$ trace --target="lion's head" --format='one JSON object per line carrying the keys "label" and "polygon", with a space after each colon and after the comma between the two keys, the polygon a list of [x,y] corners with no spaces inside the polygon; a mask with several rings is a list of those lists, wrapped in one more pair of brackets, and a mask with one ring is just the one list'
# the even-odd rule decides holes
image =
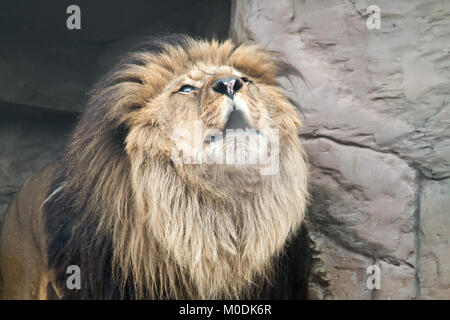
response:
{"label": "lion's head", "polygon": [[[80,216],[71,235],[86,234],[86,223],[98,234],[109,237],[112,250],[111,260],[113,277],[119,287],[133,286],[136,297],[203,298],[240,298],[249,293],[258,281],[266,276],[274,257],[278,255],[289,237],[302,221],[307,197],[307,174],[302,147],[298,137],[299,117],[275,78],[284,74],[281,65],[272,54],[255,45],[236,45],[231,42],[201,41],[184,36],[173,36],[154,40],[130,54],[94,88],[87,108],[71,140],[64,162],[63,193],[72,195],[71,205]],[[102,242],[93,236],[86,245],[99,249]],[[79,245],[79,236],[73,236],[72,246]]]}

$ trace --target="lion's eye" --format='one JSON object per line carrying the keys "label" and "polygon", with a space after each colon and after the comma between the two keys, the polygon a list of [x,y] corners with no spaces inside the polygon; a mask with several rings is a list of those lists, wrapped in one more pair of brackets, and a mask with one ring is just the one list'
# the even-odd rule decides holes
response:
{"label": "lion's eye", "polygon": [[196,88],[196,87],[189,85],[183,85],[178,91],[178,92],[185,93],[189,93],[195,90]]}
{"label": "lion's eye", "polygon": [[246,77],[241,77],[241,80],[245,83],[247,83],[252,82]]}

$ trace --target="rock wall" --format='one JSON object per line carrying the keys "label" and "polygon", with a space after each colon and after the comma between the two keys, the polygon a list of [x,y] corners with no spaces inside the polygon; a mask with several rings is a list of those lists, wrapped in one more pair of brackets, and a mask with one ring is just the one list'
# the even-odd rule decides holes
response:
{"label": "rock wall", "polygon": [[[304,76],[280,79],[289,95],[300,104],[304,125],[301,134],[310,159],[312,201],[307,223],[313,255],[308,293],[310,299],[417,299],[450,298],[450,13],[450,2],[435,0],[425,1],[379,1],[381,29],[368,29],[366,22],[370,15],[367,9],[371,2],[356,0],[335,1],[293,0],[270,1],[250,0],[232,2],[231,36],[241,41],[252,41],[278,53],[283,59],[297,68]],[[369,289],[367,267],[377,265],[381,275],[381,288]]]}

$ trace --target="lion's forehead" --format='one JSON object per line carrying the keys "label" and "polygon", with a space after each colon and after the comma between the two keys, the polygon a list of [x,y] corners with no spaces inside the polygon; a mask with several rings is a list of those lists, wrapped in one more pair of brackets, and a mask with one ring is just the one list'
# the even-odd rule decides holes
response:
{"label": "lion's forehead", "polygon": [[237,76],[241,76],[243,74],[231,66],[223,65],[206,65],[200,64],[191,69],[182,76],[184,76],[189,78],[195,81],[200,81],[206,78],[220,74],[233,74]]}

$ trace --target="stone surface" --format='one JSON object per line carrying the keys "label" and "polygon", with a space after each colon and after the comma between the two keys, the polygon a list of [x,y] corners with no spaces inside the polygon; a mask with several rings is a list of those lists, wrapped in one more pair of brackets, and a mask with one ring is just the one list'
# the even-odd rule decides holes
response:
{"label": "stone surface", "polygon": [[375,265],[379,267],[381,276],[380,286],[380,290],[373,290],[373,298],[387,300],[413,299],[417,296],[416,275],[415,268],[412,266],[407,264],[381,260],[376,262]]}
{"label": "stone surface", "polygon": [[[321,269],[312,266],[312,279],[318,279],[322,273],[327,281],[331,277],[336,279],[321,288],[320,292],[326,292],[321,298],[346,299],[362,299],[373,298],[366,286],[366,270],[375,260],[382,259],[382,276],[389,280],[382,283],[380,291],[372,293],[378,298],[390,298],[389,288],[404,287],[405,279],[413,281],[407,285],[412,286],[413,290],[403,289],[411,295],[404,294],[400,297],[398,292],[392,298],[414,297],[414,265],[416,261],[415,246],[415,200],[416,174],[404,161],[389,153],[381,153],[365,148],[342,145],[325,138],[305,140],[305,146],[311,156],[310,167],[312,184],[311,189],[314,203],[309,212],[308,225],[310,230],[314,230],[312,240],[316,247],[315,259],[321,260]],[[326,282],[314,280],[316,287]],[[336,244],[330,249],[329,241]],[[316,294],[309,298],[320,298]]]}
{"label": "stone surface", "polygon": [[375,149],[398,154],[412,166],[416,166],[426,175],[433,178],[450,177],[450,147],[447,142],[450,137],[449,115],[450,45],[450,19],[445,18],[450,10],[450,2],[430,1],[426,4],[408,1],[382,1],[378,3],[382,14],[380,31],[366,29],[366,1],[295,1],[285,0],[276,2],[254,1],[234,2],[232,28],[234,37],[258,42],[277,52],[302,72],[308,85],[295,79],[293,85],[286,82],[287,89],[303,107],[307,124],[306,130],[309,134],[327,136],[367,146]]}
{"label": "stone surface", "polygon": [[431,298],[448,299],[450,296],[450,194],[450,180],[442,181],[425,181],[423,184],[423,190],[421,198],[420,223],[420,246],[419,250],[420,260],[420,266],[419,273],[421,297],[427,299]]}
{"label": "stone surface", "polygon": [[310,269],[311,267],[310,279],[308,283],[308,299],[316,300],[319,299],[350,299],[371,300],[371,293],[366,284],[366,270],[368,266],[373,264],[373,260],[360,254],[350,251],[335,243],[333,239],[320,232],[315,231],[313,226],[309,224],[308,227],[310,229],[309,234],[313,243]]}
{"label": "stone surface", "polygon": [[390,154],[380,153],[367,149],[350,146],[343,146],[324,138],[306,140],[305,146],[311,156],[311,179],[313,183],[311,188],[313,195],[320,200],[320,206],[310,218],[319,228],[323,232],[340,241],[341,245],[373,257],[383,257],[406,261],[414,262],[414,248],[415,176],[415,172],[401,160]]}
{"label": "stone surface", "polygon": [[[315,235],[311,240],[316,248],[310,288],[311,297],[339,299],[350,298],[393,299],[450,298],[448,279],[449,234],[445,228],[450,220],[449,211],[440,210],[450,197],[448,186],[450,175],[450,21],[450,3],[436,0],[424,2],[383,0],[377,2],[381,13],[381,29],[368,30],[366,23],[368,2],[360,0],[320,1],[309,0],[297,1],[292,0],[268,1],[233,1],[230,33],[236,40],[256,42],[273,51],[300,71],[304,77],[294,76],[279,79],[289,96],[300,105],[305,125],[300,135],[304,141],[310,158],[312,203],[308,217],[308,226]],[[327,281],[347,274],[354,266],[357,277],[363,278],[367,262],[381,266],[383,282],[380,290],[373,290],[369,295],[350,281]],[[427,188],[438,188],[440,196],[432,194]]]}

